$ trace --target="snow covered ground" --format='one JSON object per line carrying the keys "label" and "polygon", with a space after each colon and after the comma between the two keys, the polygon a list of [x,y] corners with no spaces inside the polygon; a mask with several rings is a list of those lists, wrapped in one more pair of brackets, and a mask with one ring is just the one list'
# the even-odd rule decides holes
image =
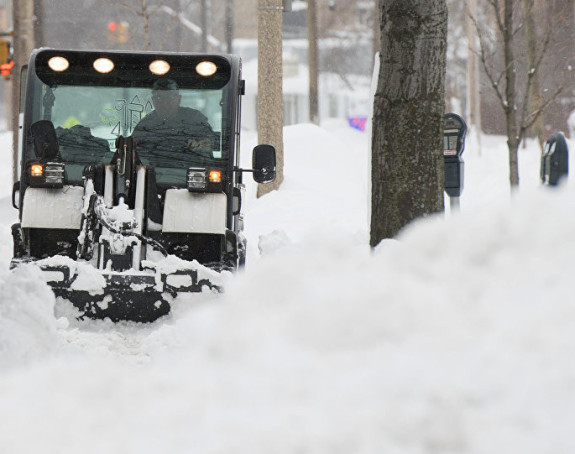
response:
{"label": "snow covered ground", "polygon": [[[372,253],[367,245],[367,137],[335,121],[322,126],[300,125],[285,128],[285,181],[281,190],[256,201],[251,183],[246,204],[246,232],[250,243],[247,270],[231,278],[226,293],[178,300],[171,315],[151,325],[76,322],[30,269],[7,272],[11,251],[10,225],[17,215],[10,205],[10,169],[0,168],[0,265],[0,454],[250,453],[529,454],[574,453],[575,391],[575,193],[570,182],[556,191],[539,186],[539,150],[531,143],[520,153],[522,188],[511,196],[508,185],[505,138],[483,136],[480,149],[470,142],[465,153],[466,180],[459,213],[447,213],[413,223],[394,240],[385,241]],[[243,151],[248,160],[255,137],[245,134]],[[4,163],[10,154],[8,136],[1,137]]]}

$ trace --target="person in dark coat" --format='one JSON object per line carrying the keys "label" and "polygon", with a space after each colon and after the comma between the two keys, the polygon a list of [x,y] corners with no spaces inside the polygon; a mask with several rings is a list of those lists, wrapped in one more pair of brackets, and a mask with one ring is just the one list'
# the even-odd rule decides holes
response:
{"label": "person in dark coat", "polygon": [[133,136],[136,143],[136,150],[144,163],[167,167],[176,167],[178,162],[186,164],[203,165],[206,159],[211,159],[213,150],[214,132],[205,115],[195,109],[180,106],[181,98],[176,82],[170,79],[160,79],[153,85],[152,101],[154,105],[154,110],[141,119],[134,129]]}

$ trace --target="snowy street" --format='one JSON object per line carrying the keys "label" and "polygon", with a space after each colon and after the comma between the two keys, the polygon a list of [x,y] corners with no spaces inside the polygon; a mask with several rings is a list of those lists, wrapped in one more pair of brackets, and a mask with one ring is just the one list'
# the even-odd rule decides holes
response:
{"label": "snowy street", "polygon": [[[508,183],[507,150],[504,137],[481,136],[481,147],[469,141],[463,156],[466,174],[460,212],[434,216],[411,224],[394,240],[384,241],[372,252],[368,246],[368,137],[336,120],[317,126],[303,124],[284,128],[285,178],[281,190],[256,200],[254,183],[250,178],[244,208],[248,250],[247,269],[229,278],[225,295],[203,293],[177,300],[170,315],[150,325],[76,320],[67,302],[57,301],[32,269],[7,270],[13,250],[10,229],[18,214],[11,206],[11,169],[7,164],[0,169],[0,400],[0,453],[5,454],[289,453],[484,454],[573,454],[575,447],[572,429],[575,424],[575,298],[575,196],[573,179],[558,189],[543,188],[539,181],[539,150],[531,140],[520,152],[520,190],[511,196]],[[256,138],[253,132],[243,133],[242,156],[248,163]],[[5,132],[0,138],[0,149],[5,165],[11,158],[11,139]]]}

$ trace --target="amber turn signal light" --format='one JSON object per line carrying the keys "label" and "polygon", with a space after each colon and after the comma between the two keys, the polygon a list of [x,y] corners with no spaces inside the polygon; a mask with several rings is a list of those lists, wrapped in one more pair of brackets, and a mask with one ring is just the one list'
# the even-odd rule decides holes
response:
{"label": "amber turn signal light", "polygon": [[220,183],[222,180],[222,172],[219,170],[210,170],[209,173],[209,181],[212,183]]}
{"label": "amber turn signal light", "polygon": [[30,170],[31,176],[37,177],[41,177],[42,176],[44,172],[44,168],[43,165],[39,164],[32,164]]}

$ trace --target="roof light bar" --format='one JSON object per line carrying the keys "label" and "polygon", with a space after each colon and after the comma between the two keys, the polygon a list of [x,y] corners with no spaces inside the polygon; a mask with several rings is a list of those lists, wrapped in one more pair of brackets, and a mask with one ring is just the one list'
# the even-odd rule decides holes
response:
{"label": "roof light bar", "polygon": [[208,77],[213,75],[217,72],[217,68],[216,64],[210,61],[202,61],[196,65],[196,72],[200,75],[204,77]]}
{"label": "roof light bar", "polygon": [[107,58],[98,58],[93,62],[93,66],[95,70],[101,73],[105,74],[111,72],[114,68],[115,66],[113,61]]}
{"label": "roof light bar", "polygon": [[164,60],[158,59],[159,60],[155,60],[149,65],[149,69],[153,74],[158,75],[164,75],[170,71],[170,64]]}
{"label": "roof light bar", "polygon": [[62,72],[68,69],[69,65],[69,63],[67,59],[63,57],[59,56],[54,56],[48,60],[48,65],[53,71],[58,72]]}

